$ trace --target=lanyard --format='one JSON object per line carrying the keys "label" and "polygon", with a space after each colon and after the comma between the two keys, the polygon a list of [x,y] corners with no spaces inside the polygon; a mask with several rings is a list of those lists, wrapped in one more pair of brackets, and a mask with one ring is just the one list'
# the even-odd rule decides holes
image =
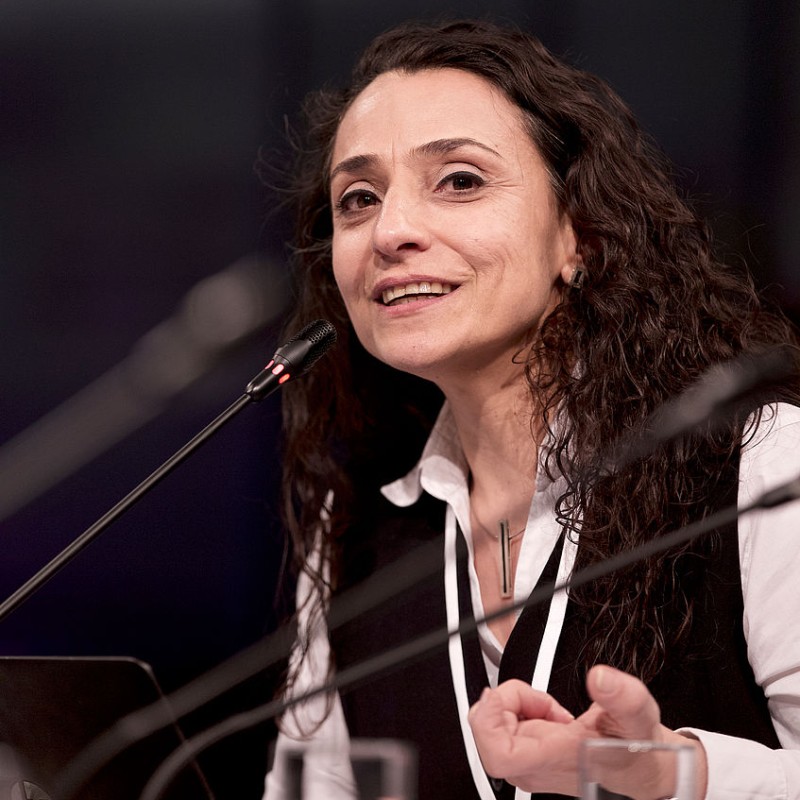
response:
{"label": "lanyard", "polygon": [[[468,692],[463,643],[460,636],[454,635],[449,638],[448,650],[453,684],[459,716],[459,722],[471,772],[481,800],[496,800],[496,796],[481,763],[467,718],[470,702]],[[558,642],[563,627],[568,601],[566,590],[555,593],[550,602],[543,634],[536,659],[531,685],[538,690],[547,691]],[[448,504],[445,527],[444,548],[444,581],[447,623],[449,631],[454,632],[459,624],[459,605],[457,540],[461,533],[452,508]],[[557,570],[557,583],[562,584],[572,571],[577,545],[573,537],[565,537]],[[531,794],[516,789],[516,800],[528,800]]]}

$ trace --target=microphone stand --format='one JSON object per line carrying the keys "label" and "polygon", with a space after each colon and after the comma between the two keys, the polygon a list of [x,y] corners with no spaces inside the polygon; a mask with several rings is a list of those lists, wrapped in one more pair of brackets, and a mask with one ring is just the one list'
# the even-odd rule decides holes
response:
{"label": "microphone stand", "polygon": [[[317,686],[298,696],[273,700],[261,706],[229,718],[186,741],[167,758],[151,777],[139,800],[157,800],[185,765],[204,750],[227,737],[278,716],[288,709],[321,694],[355,686],[424,656],[447,643],[450,638],[474,632],[479,626],[527,607],[546,602],[557,592],[570,590],[696,538],[758,509],[768,509],[800,498],[800,474],[793,479],[764,493],[749,505],[742,508],[732,505],[696,522],[582,570],[560,584],[554,582],[538,587],[526,598],[479,619],[467,617],[453,631],[443,627],[351,666],[337,674],[330,682]],[[82,786],[97,769],[128,747],[170,723],[159,706],[155,704],[126,716],[87,746],[59,777],[57,787],[61,800],[73,800]],[[193,690],[203,697],[202,702],[231,688],[232,683],[225,679],[235,671],[241,656],[235,656],[207,677],[217,685],[211,687],[201,678],[196,681]],[[265,642],[259,654],[252,647],[242,654],[249,662],[259,658],[262,668],[285,655],[289,634],[282,635],[283,629]],[[371,607],[371,596],[362,596],[359,603],[352,603],[345,616],[349,618]],[[191,710],[184,702],[178,712],[179,717]],[[382,581],[375,580],[375,588],[378,592]],[[177,691],[185,701],[183,690]]]}
{"label": "microphone stand", "polygon": [[335,341],[336,333],[332,325],[324,320],[316,320],[308,325],[298,334],[278,349],[269,364],[251,380],[245,389],[245,393],[126,496],[18,589],[0,605],[0,623],[103,532],[118,517],[139,500],[251,401],[260,401],[289,381],[306,373]]}
{"label": "microphone stand", "polygon": [[93,541],[115,520],[162,480],[246,405],[253,399],[250,395],[244,394],[192,439],[85,531],[4,601],[0,605],[0,623]]}

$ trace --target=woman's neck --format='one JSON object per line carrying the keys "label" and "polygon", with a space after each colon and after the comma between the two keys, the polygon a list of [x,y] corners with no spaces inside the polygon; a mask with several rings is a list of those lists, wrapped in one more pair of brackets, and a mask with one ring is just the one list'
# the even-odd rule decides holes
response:
{"label": "woman's neck", "polygon": [[[533,404],[524,376],[520,373],[516,379],[493,383],[482,393],[475,384],[470,391],[446,393],[470,472],[470,522],[473,564],[478,580],[484,613],[491,614],[513,602],[516,569],[536,482],[539,437],[535,435]],[[507,642],[515,623],[515,617],[511,614],[494,619],[488,625],[502,647]],[[500,536],[500,520],[507,521],[511,540],[505,545]]]}
{"label": "woman's neck", "polygon": [[536,428],[530,392],[521,373],[519,379],[492,385],[491,390],[479,393],[474,387],[468,392],[452,392],[447,394],[464,454],[470,470],[470,499],[472,508],[484,525],[494,527],[499,519],[508,519],[512,526],[524,526],[535,487],[539,437],[535,435]]}

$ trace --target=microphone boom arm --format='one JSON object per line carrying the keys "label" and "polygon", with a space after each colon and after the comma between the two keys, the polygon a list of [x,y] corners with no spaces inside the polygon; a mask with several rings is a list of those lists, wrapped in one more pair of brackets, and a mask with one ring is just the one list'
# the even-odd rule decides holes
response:
{"label": "microphone boom arm", "polygon": [[324,320],[316,320],[308,325],[287,343],[278,349],[269,364],[248,384],[244,394],[158,468],[4,601],[0,605],[0,623],[101,534],[115,520],[162,480],[244,407],[252,401],[261,401],[291,379],[304,375],[335,342],[336,334],[332,325]]}
{"label": "microphone boom arm", "polygon": [[244,394],[206,427],[71,543],[5,600],[0,605],[0,623],[101,534],[107,527],[155,486],[248,403],[252,399],[248,394]]}

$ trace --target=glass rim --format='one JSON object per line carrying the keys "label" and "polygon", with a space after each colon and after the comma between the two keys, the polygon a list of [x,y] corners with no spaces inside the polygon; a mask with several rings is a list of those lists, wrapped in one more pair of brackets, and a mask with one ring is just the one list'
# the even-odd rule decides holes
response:
{"label": "glass rim", "polygon": [[631,753],[645,753],[655,751],[667,751],[680,752],[688,749],[693,751],[693,745],[689,742],[685,743],[657,742],[653,740],[639,739],[623,739],[608,737],[587,738],[581,742],[581,749],[585,750],[594,748],[599,749],[615,749],[626,750]]}

